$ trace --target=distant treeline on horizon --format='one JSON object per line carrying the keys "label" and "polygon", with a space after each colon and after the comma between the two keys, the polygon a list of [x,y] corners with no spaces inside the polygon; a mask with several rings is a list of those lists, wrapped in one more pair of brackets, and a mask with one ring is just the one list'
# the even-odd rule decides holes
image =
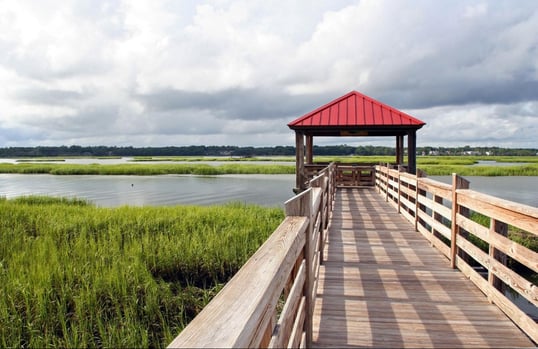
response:
{"label": "distant treeline on horizon", "polygon": [[[95,157],[124,156],[219,156],[244,157],[269,156],[295,156],[295,147],[291,146],[257,147],[222,146],[178,146],[156,147],[135,147],[129,146],[125,147],[109,146],[83,146],[73,145],[71,146],[48,146],[26,147],[8,147],[0,148],[0,157],[8,158],[17,157],[36,157],[89,156]],[[417,147],[417,155],[479,155],[502,156],[538,156],[538,149],[526,148],[473,147],[469,146],[459,147],[439,147],[425,146],[427,147]],[[395,148],[383,146],[351,146],[345,145],[314,146],[314,154],[319,156],[374,155],[395,155]]]}

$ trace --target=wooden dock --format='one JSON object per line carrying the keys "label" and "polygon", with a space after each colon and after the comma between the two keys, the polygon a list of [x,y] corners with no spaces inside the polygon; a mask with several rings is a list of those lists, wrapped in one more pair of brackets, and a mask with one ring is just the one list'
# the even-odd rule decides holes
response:
{"label": "wooden dock", "polygon": [[[469,182],[454,174],[450,185],[383,166],[342,166],[332,163],[324,168],[313,168],[307,187],[285,203],[286,217],[269,238],[215,297],[170,344],[170,348],[214,347],[297,348],[323,347],[418,348],[535,348],[538,341],[538,325],[535,318],[521,309],[502,290],[509,289],[529,305],[538,306],[538,286],[510,264],[517,262],[538,274],[538,253],[507,237],[508,229],[519,229],[531,238],[538,236],[538,209],[486,195],[469,189]],[[489,219],[489,226],[475,222],[470,216],[477,212]],[[476,244],[477,239],[487,246],[481,248]],[[371,187],[361,187],[366,181]]]}
{"label": "wooden dock", "polygon": [[459,271],[450,268],[450,261],[436,249],[406,220],[396,211],[373,188],[359,189],[338,189],[324,253],[325,257],[320,270],[313,320],[313,346],[318,347],[429,347],[443,348],[474,347],[535,347],[532,341],[495,305],[490,303],[481,291]]}

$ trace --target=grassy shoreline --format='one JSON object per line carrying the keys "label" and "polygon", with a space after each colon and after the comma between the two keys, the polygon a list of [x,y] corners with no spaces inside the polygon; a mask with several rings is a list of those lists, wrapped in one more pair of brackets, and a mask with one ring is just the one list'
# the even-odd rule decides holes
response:
{"label": "grassy shoreline", "polygon": [[118,164],[112,165],[90,164],[32,164],[28,163],[18,164],[10,164],[2,163],[0,166],[0,173],[35,174],[74,175],[167,175],[171,174],[190,175],[214,175],[237,174],[295,174],[295,166],[291,165],[279,165],[275,164],[261,165],[233,164],[227,164],[216,166],[205,164]]}
{"label": "grassy shoreline", "polygon": [[[72,164],[62,163],[61,159],[54,160],[58,163],[46,163],[42,160],[35,163],[25,161],[17,163],[0,163],[0,173],[37,174],[70,175],[161,175],[170,174],[193,175],[253,174],[295,174],[295,165],[292,158],[287,157],[249,158],[242,159],[228,158],[178,157],[148,157],[146,158],[138,158],[134,163],[124,164]],[[429,175],[448,175],[455,173],[464,176],[538,176],[538,157],[479,157],[423,156],[417,158],[417,166]],[[319,156],[314,159],[318,162],[325,162],[338,161],[344,163],[389,163],[394,161],[393,156],[382,156],[360,157],[356,156],[340,157]],[[500,163],[522,163],[513,166],[475,165],[481,160],[496,161]],[[224,162],[233,161],[234,163],[215,165],[195,162],[212,161]],[[148,161],[175,161],[188,163],[145,163]],[[289,165],[270,163],[275,161],[290,161]],[[260,161],[267,162],[267,164],[248,164],[253,161]],[[235,163],[239,161],[244,163]]]}
{"label": "grassy shoreline", "polygon": [[99,208],[77,199],[59,199],[47,197],[25,197],[9,200],[0,198],[0,324],[0,347],[165,347],[261,245],[280,223],[284,216],[282,209],[234,203],[225,205],[206,207],[195,206]]}

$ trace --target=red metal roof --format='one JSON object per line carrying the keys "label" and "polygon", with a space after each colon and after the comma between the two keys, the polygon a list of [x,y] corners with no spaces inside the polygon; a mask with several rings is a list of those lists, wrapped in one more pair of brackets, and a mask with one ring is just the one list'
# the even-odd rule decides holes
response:
{"label": "red metal roof", "polygon": [[362,127],[360,126],[374,127],[408,126],[414,128],[419,128],[426,124],[420,120],[356,91],[352,91],[297,119],[288,124],[289,128],[314,127]]}

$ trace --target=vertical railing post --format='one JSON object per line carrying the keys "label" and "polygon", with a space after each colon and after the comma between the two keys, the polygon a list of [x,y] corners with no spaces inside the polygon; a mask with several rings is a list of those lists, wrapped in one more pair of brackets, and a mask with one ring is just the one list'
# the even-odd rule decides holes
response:
{"label": "vertical railing post", "polygon": [[402,201],[401,203],[400,196],[402,195],[400,187],[402,185],[400,179],[400,166],[398,166],[398,177],[397,175],[398,181],[398,213],[401,213]]}
{"label": "vertical railing post", "polygon": [[[493,236],[493,234],[499,234],[507,237],[508,231],[508,225],[505,223],[493,218],[490,218],[490,236]],[[501,264],[506,265],[507,261],[507,256],[495,248],[494,244],[490,240],[489,247],[489,255],[491,260],[495,260],[500,262]],[[488,281],[490,285],[499,290],[501,289],[502,281],[493,274],[492,270],[492,266],[491,264],[488,270]],[[487,298],[491,301],[490,297]]]}
{"label": "vertical railing post", "polygon": [[385,187],[386,191],[385,192],[385,201],[388,202],[389,188],[389,163],[387,163],[386,166]]}
{"label": "vertical railing post", "polygon": [[421,192],[419,189],[419,181],[420,177],[423,177],[424,173],[421,171],[417,171],[417,173],[415,177],[416,181],[415,190],[415,218],[414,223],[415,227],[415,231],[418,231],[419,211],[420,209],[419,199],[419,196]]}
{"label": "vertical railing post", "polygon": [[[432,208],[432,219],[436,222],[442,223],[442,220],[443,216],[436,211],[436,210]],[[435,202],[441,205],[443,204],[443,199],[442,197],[437,195],[438,194],[433,194],[433,198]],[[432,224],[431,231],[432,237],[434,237],[439,238],[439,234],[435,229],[433,225]],[[431,242],[431,246],[434,246],[434,239],[432,238],[430,242]]]}
{"label": "vertical railing post", "polygon": [[[323,177],[321,177],[319,181],[312,185],[321,189],[320,196],[320,223],[319,239],[320,257],[320,264],[323,264],[324,256],[324,252],[325,230],[328,226],[329,214],[329,202],[328,204],[329,196],[329,169],[327,168],[323,173]],[[313,243],[313,247],[315,247],[317,243],[315,240]],[[316,213],[313,212],[314,218]]]}
{"label": "vertical railing post", "polygon": [[454,270],[456,267],[457,243],[457,237],[460,233],[460,229],[456,222],[457,218],[457,215],[460,211],[460,207],[457,201],[457,189],[468,189],[470,182],[454,173],[452,175],[452,200],[451,223],[451,252],[450,256],[451,260],[451,266]]}
{"label": "vertical railing post", "polygon": [[380,192],[379,185],[378,187],[377,174],[377,167],[378,166],[374,165],[374,188],[375,188],[377,193],[379,194]]}

